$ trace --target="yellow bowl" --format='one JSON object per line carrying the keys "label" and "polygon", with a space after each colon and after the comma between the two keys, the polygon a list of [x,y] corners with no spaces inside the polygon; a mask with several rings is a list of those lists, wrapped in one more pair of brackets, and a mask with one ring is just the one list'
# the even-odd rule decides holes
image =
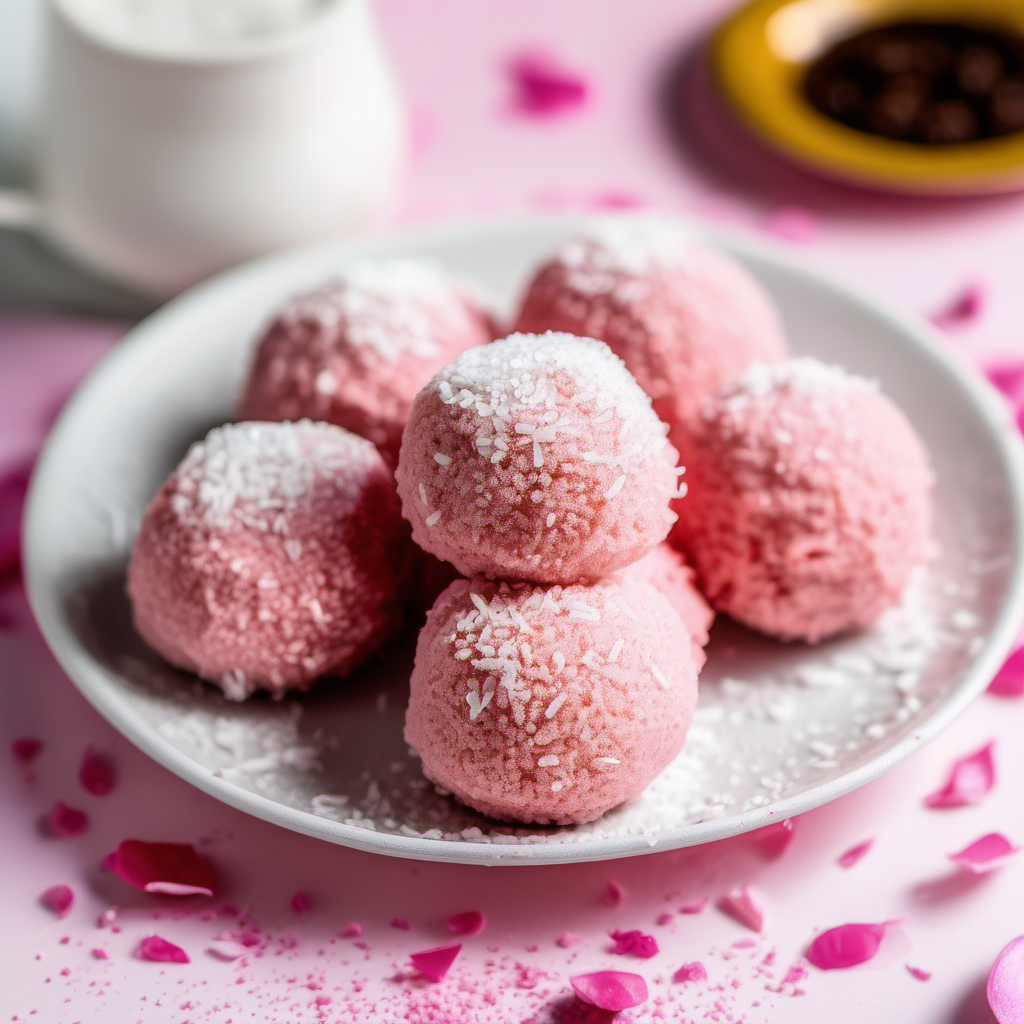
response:
{"label": "yellow bowl", "polygon": [[873,27],[907,21],[949,22],[1013,31],[1024,37],[1024,0],[758,0],[752,0],[722,24],[712,40],[711,57],[716,82],[741,119],[768,143],[803,165],[844,181],[887,191],[940,195],[973,195],[1024,189],[1024,132],[963,144],[938,147],[894,141],[851,129],[816,110],[804,96],[801,85],[807,67],[837,41]]}

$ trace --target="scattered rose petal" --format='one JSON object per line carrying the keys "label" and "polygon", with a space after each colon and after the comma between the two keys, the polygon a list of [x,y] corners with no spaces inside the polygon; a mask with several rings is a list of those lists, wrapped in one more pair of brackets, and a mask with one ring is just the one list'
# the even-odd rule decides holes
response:
{"label": "scattered rose petal", "polygon": [[758,897],[750,886],[746,886],[739,890],[721,897],[716,904],[719,910],[745,926],[756,932],[761,932],[764,924],[764,914]]}
{"label": "scattered rose petal", "polygon": [[695,961],[696,962],[685,963],[674,973],[672,980],[676,982],[701,981],[707,980],[708,976],[706,970],[701,962]]}
{"label": "scattered rose petal", "polygon": [[34,763],[42,751],[44,745],[42,740],[35,738],[16,738],[11,745],[11,751],[14,761],[23,768],[28,768]]}
{"label": "scattered rose petal", "polygon": [[473,910],[453,915],[446,920],[446,925],[450,932],[457,935],[474,936],[482,931],[486,923],[486,918],[482,912]]}
{"label": "scattered rose petal", "polygon": [[618,929],[609,933],[616,945],[610,950],[614,954],[634,956],[640,958],[650,958],[659,952],[659,947],[655,938],[638,930],[623,931]]}
{"label": "scattered rose petal", "polygon": [[812,244],[818,237],[820,228],[817,219],[806,209],[794,206],[787,206],[779,209],[770,214],[763,223],[763,228],[766,233],[793,243],[803,245]]}
{"label": "scattered rose petal", "polygon": [[850,868],[860,861],[872,847],[875,840],[872,837],[857,844],[851,847],[841,854],[837,861],[838,865],[844,868]]}
{"label": "scattered rose petal", "polygon": [[992,384],[1015,405],[1019,405],[1024,399],[1024,360],[1015,357],[1009,359],[992,363],[984,367],[984,373]]}
{"label": "scattered rose petal", "polygon": [[625,889],[617,882],[613,880],[608,882],[605,893],[602,898],[602,903],[609,906],[618,906],[624,903],[627,895]]}
{"label": "scattered rose petal", "polygon": [[648,989],[645,980],[637,974],[615,971],[599,971],[570,978],[570,983],[577,997],[583,1001],[604,1010],[616,1012],[639,1005],[648,998]]}
{"label": "scattered rose petal", "polygon": [[988,692],[999,696],[1012,697],[1018,697],[1024,694],[1024,645],[1012,652],[994,677],[988,688]]}
{"label": "scattered rose petal", "polygon": [[74,901],[74,895],[72,890],[69,886],[61,884],[50,887],[41,894],[40,901],[45,907],[57,914],[62,920],[70,911]]}
{"label": "scattered rose petal", "polygon": [[635,193],[614,190],[601,193],[593,197],[591,204],[594,208],[601,209],[628,210],[641,208],[647,205],[647,201]]}
{"label": "scattered rose petal", "polygon": [[783,984],[795,984],[807,978],[809,973],[806,968],[802,963],[798,962],[791,965],[783,979]]}
{"label": "scattered rose petal", "polygon": [[21,529],[22,510],[31,472],[31,463],[25,463],[8,472],[0,481],[0,586],[16,580],[20,574]]}
{"label": "scattered rose petal", "polygon": [[1020,850],[1014,846],[1001,833],[990,833],[983,836],[959,852],[950,854],[949,858],[971,872],[977,874],[985,873],[1001,866],[1009,857]]}
{"label": "scattered rose petal", "polygon": [[407,920],[397,918],[393,918],[390,923],[391,927],[401,930],[408,931],[410,930],[410,926]]}
{"label": "scattered rose petal", "polygon": [[911,975],[918,980],[922,981],[926,981],[930,979],[933,973],[927,970],[908,964],[907,963],[906,968]]}
{"label": "scattered rose petal", "polygon": [[569,948],[580,941],[580,936],[572,932],[566,931],[556,940],[556,944],[562,948]]}
{"label": "scattered rose petal", "polygon": [[105,960],[109,959],[108,954],[103,949],[99,948],[94,948],[90,951],[93,958],[99,960]]}
{"label": "scattered rose petal", "polygon": [[588,98],[588,84],[583,77],[560,68],[546,55],[535,52],[525,52],[514,57],[508,62],[507,70],[515,89],[513,104],[519,112],[536,117],[551,117],[571,112],[583,106]]}
{"label": "scattered rose petal", "polygon": [[829,929],[815,937],[808,948],[807,959],[815,966],[823,970],[851,967],[871,959],[877,952],[886,931],[886,924],[851,923]]}
{"label": "scattered rose petal", "polygon": [[758,829],[751,834],[753,840],[760,853],[767,859],[774,859],[780,856],[788,847],[793,838],[795,823],[793,819],[785,819]]}
{"label": "scattered rose petal", "polygon": [[660,926],[666,926],[674,921],[674,914],[666,912],[659,915],[656,920],[656,924]]}
{"label": "scattered rose petal", "polygon": [[297,891],[291,898],[290,904],[292,911],[298,914],[305,914],[312,910],[313,904],[309,894],[303,891]]}
{"label": "scattered rose petal", "polygon": [[984,305],[985,295],[984,290],[980,283],[973,282],[966,285],[956,297],[944,308],[928,317],[933,324],[943,330],[947,330],[964,325],[976,319],[981,313]]}
{"label": "scattered rose petal", "polygon": [[57,802],[47,818],[47,824],[52,834],[61,838],[66,838],[80,835],[88,829],[90,823],[88,817],[83,811],[69,807],[61,802]]}
{"label": "scattered rose petal", "polygon": [[975,753],[956,761],[953,766],[949,780],[943,788],[925,798],[925,804],[930,807],[939,808],[957,807],[978,803],[984,798],[994,785],[995,773],[992,755],[993,741],[988,744]]}
{"label": "scattered rose petal", "polygon": [[209,953],[225,960],[233,960],[238,958],[248,952],[248,947],[235,939],[225,938],[219,938],[211,941],[206,948]]}
{"label": "scattered rose petal", "polygon": [[426,977],[431,981],[438,982],[444,978],[461,949],[461,944],[438,947],[412,954],[410,958],[415,967]]}
{"label": "scattered rose petal", "polygon": [[1001,952],[994,963],[987,982],[987,996],[990,1007],[999,1024],[1018,1024],[1024,1020],[1024,935],[1012,940]]}
{"label": "scattered rose petal", "polygon": [[137,840],[124,840],[113,854],[112,869],[128,884],[148,892],[172,895],[190,895],[197,894],[212,896],[214,891],[214,880],[209,866],[190,844],[148,842]]}
{"label": "scattered rose petal", "polygon": [[111,792],[116,782],[116,771],[113,761],[106,755],[96,752],[89,748],[86,752],[79,773],[79,781],[86,791],[96,796],[104,796]]}
{"label": "scattered rose petal", "polygon": [[159,962],[189,963],[190,959],[185,951],[179,947],[156,935],[143,937],[138,948],[138,956],[142,959]]}
{"label": "scattered rose petal", "polygon": [[700,914],[704,909],[709,901],[707,896],[699,900],[680,907],[678,912],[685,914]]}
{"label": "scattered rose petal", "polygon": [[340,931],[339,935],[344,938],[353,938],[361,936],[363,933],[363,929],[361,925],[357,923],[351,923]]}

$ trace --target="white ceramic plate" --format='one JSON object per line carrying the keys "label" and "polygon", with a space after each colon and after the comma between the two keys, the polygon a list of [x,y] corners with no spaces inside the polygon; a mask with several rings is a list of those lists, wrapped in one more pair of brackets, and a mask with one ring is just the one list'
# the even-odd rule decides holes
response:
{"label": "white ceramic plate", "polygon": [[54,653],[88,700],[134,743],[176,773],[225,802],[281,825],[363,850],[453,862],[543,863],[602,859],[701,843],[755,828],[826,802],[876,777],[937,733],[985,686],[1009,647],[1024,607],[1024,494],[1016,430],[994,393],[935,344],[927,328],[810,270],[767,245],[709,236],[740,259],[775,295],[795,354],[810,354],[878,379],[923,436],[937,473],[936,554],[899,608],[862,634],[813,647],[775,643],[724,621],[715,626],[696,720],[684,752],[641,797],[585,827],[514,828],[471,812],[425,783],[401,736],[413,638],[396,643],[389,657],[349,682],[323,681],[305,697],[277,703],[260,697],[239,705],[153,655],[132,630],[123,582],[127,554],[143,508],[191,442],[230,417],[255,337],[270,313],[289,295],[322,282],[353,255],[425,255],[476,282],[509,310],[534,262],[579,226],[580,220],[564,218],[450,226],[289,252],[227,273],[177,299],[135,329],[92,373],[59,419],[38,466],[28,503],[25,548],[28,585],[36,617]]}

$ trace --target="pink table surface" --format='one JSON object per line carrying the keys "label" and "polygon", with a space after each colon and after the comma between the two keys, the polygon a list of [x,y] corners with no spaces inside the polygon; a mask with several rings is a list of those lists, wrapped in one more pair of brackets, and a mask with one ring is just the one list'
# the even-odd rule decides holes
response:
{"label": "pink table surface", "polygon": [[[766,857],[751,835],[690,850],[602,863],[530,868],[456,867],[376,857],[294,834],[223,806],[150,761],[104,723],[57,668],[35,629],[18,586],[0,591],[0,745],[32,735],[46,744],[31,772],[0,757],[0,1020],[58,1022],[507,1022],[560,1020],[572,975],[605,967],[642,973],[651,987],[650,999],[620,1021],[743,1021],[776,1024],[981,1024],[992,1020],[984,998],[984,978],[1003,944],[1024,931],[1024,857],[976,880],[953,872],[947,854],[994,830],[1023,845],[1024,701],[983,696],[943,735],[875,783],[798,819],[792,842],[779,857]],[[967,358],[1023,353],[1024,200],[1018,196],[946,203],[873,197],[815,182],[755,152],[698,97],[684,107],[691,143],[682,151],[664,131],[652,99],[669,66],[729,4],[706,0],[378,0],[377,9],[417,126],[419,146],[399,221],[548,207],[574,209],[627,200],[723,220],[742,232],[770,229],[780,209],[796,206],[812,211],[818,231],[801,246],[813,262],[913,311],[934,312],[974,281],[985,288],[981,315],[948,338]],[[0,318],[0,472],[32,454],[66,391],[126,325],[10,313]],[[147,896],[100,869],[102,858],[126,837],[194,843],[215,865],[220,890],[214,899]],[[591,83],[591,97],[581,109],[543,120],[514,113],[506,65],[510,54],[538,46]],[[902,919],[901,939],[860,969],[794,971],[816,931],[846,922]],[[998,783],[982,804],[944,811],[926,809],[922,798],[942,784],[952,761],[994,739]],[[411,969],[409,954],[452,940],[443,920],[469,908],[486,913],[486,929],[471,937],[444,982],[429,984]],[[715,898],[742,885],[754,886],[766,909],[765,929],[758,935],[714,908]],[[89,746],[111,755],[118,767],[118,786],[104,798],[86,794],[77,781],[78,764]],[[58,800],[87,812],[92,826],[75,839],[52,839],[40,822]],[[613,955],[607,932],[619,928],[654,933],[661,952],[647,960]],[[190,964],[157,964],[136,957],[139,939],[155,932],[188,951]],[[205,951],[214,935],[243,927],[260,939],[244,957],[227,962]],[[60,882],[74,889],[75,905],[62,921],[37,901],[41,891]],[[875,846],[854,868],[835,863],[842,851],[871,837]],[[681,963],[702,961],[708,981],[672,982]],[[681,914],[678,908],[706,896],[712,901],[701,914]],[[308,893],[312,909],[300,915],[290,905],[296,891]],[[96,918],[112,905],[120,908],[113,926],[99,927]],[[364,928],[360,939],[338,934],[353,921]],[[624,891],[619,903],[606,899],[611,881]]]}

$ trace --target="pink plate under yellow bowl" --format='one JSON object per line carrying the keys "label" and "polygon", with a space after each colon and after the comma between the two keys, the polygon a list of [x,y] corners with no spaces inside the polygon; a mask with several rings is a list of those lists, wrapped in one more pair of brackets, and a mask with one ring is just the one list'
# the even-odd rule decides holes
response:
{"label": "pink plate under yellow bowl", "polygon": [[800,86],[807,67],[836,42],[870,28],[907,21],[946,22],[1006,30],[1024,35],[1024,2],[1018,0],[752,0],[721,25],[712,42],[712,67],[720,90],[744,123],[765,141],[796,162],[825,175],[851,183],[885,191],[929,195],[975,195],[1024,189],[1024,131],[969,143],[937,147],[890,140],[849,128],[817,111],[806,99]]}

